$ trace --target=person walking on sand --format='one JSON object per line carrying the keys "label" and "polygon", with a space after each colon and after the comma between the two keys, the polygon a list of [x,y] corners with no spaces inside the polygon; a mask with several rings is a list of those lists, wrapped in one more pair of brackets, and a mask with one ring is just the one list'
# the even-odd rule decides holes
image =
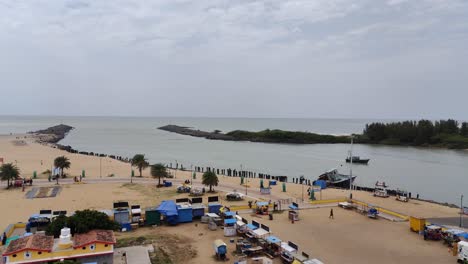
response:
{"label": "person walking on sand", "polygon": [[334,219],[333,209],[333,207],[330,211],[329,219]]}

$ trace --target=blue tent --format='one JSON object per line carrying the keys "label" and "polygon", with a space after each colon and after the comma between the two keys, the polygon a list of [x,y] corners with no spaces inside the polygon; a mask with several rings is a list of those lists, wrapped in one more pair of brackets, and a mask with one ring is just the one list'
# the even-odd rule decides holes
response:
{"label": "blue tent", "polygon": [[162,201],[162,202],[157,209],[160,213],[166,217],[166,220],[168,224],[173,225],[177,224],[178,220],[178,214],[177,207],[175,202],[171,200],[164,200],[166,201]]}

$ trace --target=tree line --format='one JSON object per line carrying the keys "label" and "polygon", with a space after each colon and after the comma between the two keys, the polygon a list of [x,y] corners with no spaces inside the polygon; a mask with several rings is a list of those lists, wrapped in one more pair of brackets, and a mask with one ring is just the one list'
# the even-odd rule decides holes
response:
{"label": "tree line", "polygon": [[451,148],[468,148],[468,122],[459,123],[458,121],[452,119],[435,121],[423,120],[416,121],[409,121],[385,123],[378,122],[369,124],[366,125],[362,135],[357,135],[355,140],[359,143],[389,144],[400,145],[408,145],[419,146],[426,145],[445,146]]}

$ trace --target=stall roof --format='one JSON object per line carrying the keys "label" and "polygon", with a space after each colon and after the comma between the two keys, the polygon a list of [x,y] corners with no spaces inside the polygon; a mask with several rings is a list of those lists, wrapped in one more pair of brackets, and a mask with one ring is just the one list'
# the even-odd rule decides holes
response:
{"label": "stall roof", "polygon": [[256,202],[257,206],[267,206],[270,204],[267,202],[257,202],[257,204]]}
{"label": "stall roof", "polygon": [[268,236],[266,239],[268,243],[277,244],[277,243],[281,243],[281,240],[275,236]]}
{"label": "stall roof", "polygon": [[223,213],[226,215],[224,216],[235,216],[235,212],[228,211],[228,212]]}
{"label": "stall roof", "polygon": [[269,234],[269,232],[261,228],[257,229],[252,232],[258,237],[262,237],[268,234]]}
{"label": "stall roof", "polygon": [[297,250],[292,247],[288,245],[289,244],[285,242],[281,242],[281,248],[285,251],[290,252],[288,253],[292,253],[297,252],[295,251]]}
{"label": "stall roof", "polygon": [[245,225],[245,223],[241,221],[237,221],[236,223],[238,227],[239,226],[240,227]]}
{"label": "stall roof", "polygon": [[259,228],[258,227],[252,224],[247,224],[247,228],[251,230],[255,230]]}
{"label": "stall roof", "polygon": [[166,200],[161,203],[157,210],[161,212],[160,213],[167,216],[171,216],[178,215],[177,208],[177,207],[174,201],[170,200]]}
{"label": "stall roof", "polygon": [[224,224],[235,224],[237,222],[236,219],[225,219],[224,222]]}

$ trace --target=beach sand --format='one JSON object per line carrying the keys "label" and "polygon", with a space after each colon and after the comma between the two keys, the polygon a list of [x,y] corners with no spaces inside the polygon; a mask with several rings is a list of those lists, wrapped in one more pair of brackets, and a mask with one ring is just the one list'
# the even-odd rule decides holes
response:
{"label": "beach sand", "polygon": [[[130,164],[102,157],[100,169],[100,158],[70,153],[36,143],[28,135],[0,136],[0,158],[18,165],[24,177],[31,177],[34,170],[41,178],[48,178],[40,172],[51,168],[54,158],[61,155],[69,156],[71,163],[71,169],[66,171],[72,176],[78,176],[82,170],[86,170],[86,178],[82,184],[61,184],[62,189],[56,198],[44,198],[26,199],[25,194],[35,186],[27,187],[24,193],[21,189],[5,189],[5,182],[0,190],[0,211],[3,212],[0,221],[0,229],[4,229],[9,224],[21,221],[27,221],[28,217],[42,209],[62,210],[73,211],[83,209],[111,209],[113,202],[121,200],[144,207],[158,205],[161,200],[188,196],[185,194],[176,194],[175,187],[155,189],[156,179],[143,184],[129,184]],[[248,213],[242,215],[249,219],[255,218],[271,227],[274,234],[286,241],[290,240],[300,245],[300,250],[320,259],[326,263],[455,263],[455,259],[440,242],[424,241],[422,237],[409,231],[409,222],[396,223],[384,220],[372,220],[355,212],[334,207],[335,220],[328,219],[329,208],[309,209],[300,211],[301,220],[293,224],[288,221],[286,212],[274,215],[274,220],[261,219]],[[197,251],[197,257],[187,263],[214,263],[212,245],[213,239],[220,238],[229,244],[229,252],[236,246],[228,243],[228,238],[223,237],[222,231],[209,231],[206,225],[191,223],[170,227],[155,228],[147,232],[165,232],[191,238],[190,242]],[[459,210],[435,204],[413,200],[407,203],[398,202],[393,198],[376,198],[370,193],[353,191],[353,198],[406,214],[423,217],[457,217]],[[287,183],[287,192],[281,192],[281,184],[273,187],[271,196],[264,196],[262,200],[291,199],[299,202],[302,198],[302,185]],[[220,175],[220,183],[226,188],[245,192],[245,187],[239,185],[240,179]],[[331,199],[347,197],[350,191],[332,189],[322,190],[321,199]],[[128,182],[86,183],[88,179],[110,178],[109,174],[114,174],[116,179],[128,179]],[[258,192],[259,179],[246,179],[251,187],[246,190],[251,193]],[[176,179],[190,179],[191,172],[176,171]],[[41,187],[54,186],[54,182],[49,183],[42,180]],[[197,174],[195,185],[200,185],[201,174]],[[247,197],[246,201],[229,204],[245,204],[254,197]],[[149,168],[143,171],[144,177],[149,177]],[[118,235],[128,236],[132,233]],[[135,235],[144,230],[140,229]],[[307,194],[305,185],[304,193]],[[315,195],[320,199],[320,194]]]}

